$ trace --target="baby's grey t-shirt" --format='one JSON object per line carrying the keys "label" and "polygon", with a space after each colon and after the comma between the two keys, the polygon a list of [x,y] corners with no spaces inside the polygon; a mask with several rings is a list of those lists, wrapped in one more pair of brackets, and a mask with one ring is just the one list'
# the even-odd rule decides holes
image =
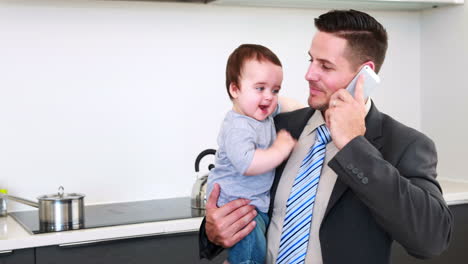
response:
{"label": "baby's grey t-shirt", "polygon": [[220,184],[221,192],[218,201],[218,206],[222,206],[228,202],[240,198],[247,198],[259,211],[268,212],[270,199],[270,190],[274,177],[275,170],[274,169],[263,174],[248,176],[243,175],[251,163],[256,149],[268,149],[276,138],[276,133],[272,115],[262,121],[260,121],[254,119],[237,113],[231,110],[226,114],[220,131],[218,137],[218,148],[215,159],[215,167],[209,172],[207,191],[207,198],[211,192],[215,182]]}

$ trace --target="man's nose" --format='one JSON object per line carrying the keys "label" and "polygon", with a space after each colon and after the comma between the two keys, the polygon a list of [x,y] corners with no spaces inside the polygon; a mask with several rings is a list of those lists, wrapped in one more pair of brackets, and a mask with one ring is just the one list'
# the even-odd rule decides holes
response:
{"label": "man's nose", "polygon": [[312,62],[309,66],[305,76],[305,79],[308,81],[318,81],[319,79],[319,74],[318,76],[317,72],[313,63]]}

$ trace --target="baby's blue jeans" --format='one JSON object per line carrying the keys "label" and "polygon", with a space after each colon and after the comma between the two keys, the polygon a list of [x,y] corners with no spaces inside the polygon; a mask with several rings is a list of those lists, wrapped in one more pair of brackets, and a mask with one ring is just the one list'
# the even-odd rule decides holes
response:
{"label": "baby's blue jeans", "polygon": [[265,236],[266,228],[269,222],[269,218],[267,214],[257,210],[257,216],[255,217],[256,225],[253,231],[229,250],[228,261],[231,264],[265,264],[266,248],[266,238]]}

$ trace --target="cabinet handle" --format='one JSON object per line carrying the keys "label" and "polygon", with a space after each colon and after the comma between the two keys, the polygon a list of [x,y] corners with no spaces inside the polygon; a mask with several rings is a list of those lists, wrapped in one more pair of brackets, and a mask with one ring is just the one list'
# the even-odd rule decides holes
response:
{"label": "cabinet handle", "polygon": [[0,255],[6,254],[4,255],[8,254],[12,254],[13,252],[13,250],[3,250],[5,251],[0,251]]}
{"label": "cabinet handle", "polygon": [[92,241],[76,242],[64,244],[60,244],[59,247],[64,248],[69,248],[85,246],[93,245],[108,241],[110,240],[94,240]]}
{"label": "cabinet handle", "polygon": [[121,237],[105,239],[95,240],[85,241],[77,242],[73,242],[64,244],[60,244],[59,247],[64,248],[69,248],[85,246],[93,245],[107,242],[112,241],[122,240],[130,238],[134,238],[138,236],[132,236],[130,237]]}
{"label": "cabinet handle", "polygon": [[[138,238],[149,237],[158,236],[162,234],[144,234],[146,235],[141,235],[122,237],[111,238],[105,239],[76,242],[61,244],[57,245],[61,248],[71,248],[85,246],[93,245],[107,242],[114,241],[129,239]],[[164,235],[179,234],[191,233],[195,233],[199,231],[197,230],[195,231],[179,232],[175,232],[171,233],[171,232],[164,233]]]}

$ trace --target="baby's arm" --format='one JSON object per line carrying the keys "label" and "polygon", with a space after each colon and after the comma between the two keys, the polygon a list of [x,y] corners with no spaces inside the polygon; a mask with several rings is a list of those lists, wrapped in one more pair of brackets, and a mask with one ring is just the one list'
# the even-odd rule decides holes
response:
{"label": "baby's arm", "polygon": [[280,107],[280,111],[281,113],[285,112],[289,112],[292,111],[306,107],[306,106],[295,100],[294,99],[281,96],[280,95],[278,99]]}
{"label": "baby's arm", "polygon": [[278,132],[277,137],[272,146],[267,149],[256,149],[254,153],[253,160],[244,174],[244,175],[249,176],[262,174],[271,170],[278,166],[287,158],[297,142],[286,130],[282,130]]}

